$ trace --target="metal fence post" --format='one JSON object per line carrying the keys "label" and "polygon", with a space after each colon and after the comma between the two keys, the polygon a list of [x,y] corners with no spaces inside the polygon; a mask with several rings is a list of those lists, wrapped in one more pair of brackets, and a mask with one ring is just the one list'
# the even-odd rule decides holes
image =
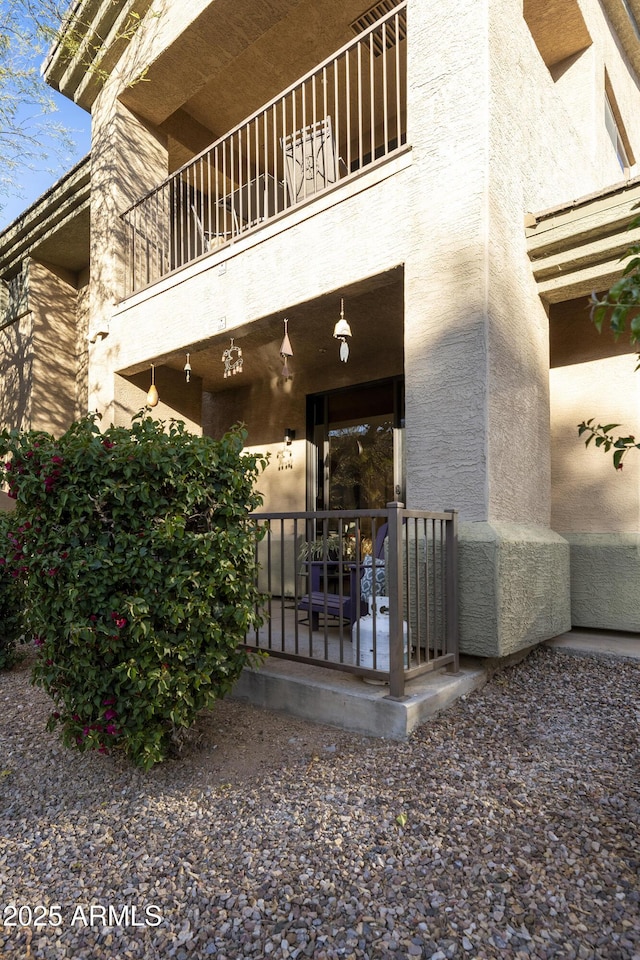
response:
{"label": "metal fence post", "polygon": [[451,519],[446,522],[446,634],[447,654],[453,653],[455,658],[451,671],[457,673],[459,669],[459,634],[458,611],[458,565],[457,558],[458,536],[458,510],[452,509],[448,511],[451,515]]}
{"label": "metal fence post", "polygon": [[404,504],[400,502],[391,502],[387,504],[388,512],[388,539],[389,543],[387,580],[390,606],[389,615],[389,668],[390,680],[389,699],[401,700],[405,698],[403,616],[402,520],[401,516]]}

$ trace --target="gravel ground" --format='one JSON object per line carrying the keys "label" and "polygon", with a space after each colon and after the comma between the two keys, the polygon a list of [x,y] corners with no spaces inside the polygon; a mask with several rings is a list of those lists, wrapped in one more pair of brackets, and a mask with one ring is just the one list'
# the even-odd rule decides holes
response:
{"label": "gravel ground", "polygon": [[227,701],[205,716],[181,756],[145,774],[129,768],[119,758],[71,754],[43,729],[49,707],[46,695],[28,685],[28,664],[0,677],[0,904],[0,956],[11,958],[106,958],[317,958],[600,958],[640,960],[640,869],[638,756],[640,664],[564,656],[542,648],[420,729],[407,744],[371,740]]}

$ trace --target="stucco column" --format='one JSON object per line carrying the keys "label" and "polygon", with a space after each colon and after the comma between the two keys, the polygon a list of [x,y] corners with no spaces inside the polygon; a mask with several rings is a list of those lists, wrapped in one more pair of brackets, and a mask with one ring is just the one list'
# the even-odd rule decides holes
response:
{"label": "stucco column", "polygon": [[[420,166],[421,188],[415,222],[416,243],[405,266],[405,352],[408,502],[412,506],[436,509],[454,507],[460,511],[460,622],[462,652],[498,657],[529,646],[569,628],[568,544],[550,529],[549,411],[547,318],[537,293],[526,254],[519,157],[512,148],[506,175],[495,142],[501,133],[494,120],[499,75],[490,30],[489,4],[481,3],[465,10],[439,9],[418,25],[412,17],[412,40],[418,34],[416,54],[423,44],[438,51],[429,77],[410,90],[410,111],[421,115],[413,156]],[[464,46],[451,41],[451,17]]]}
{"label": "stucco column", "polygon": [[115,82],[106,87],[96,101],[92,113],[91,268],[91,275],[89,408],[101,411],[107,423],[114,418],[114,392],[113,359],[110,355],[109,324],[116,304],[124,294],[128,238],[121,214],[136,200],[163,181],[167,175],[167,150],[165,138],[120,103],[116,96],[117,88]]}

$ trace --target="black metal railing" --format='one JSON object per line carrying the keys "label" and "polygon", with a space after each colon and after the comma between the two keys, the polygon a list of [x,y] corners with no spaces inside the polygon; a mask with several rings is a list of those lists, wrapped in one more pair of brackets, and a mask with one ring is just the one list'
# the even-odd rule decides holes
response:
{"label": "black metal railing", "polygon": [[407,67],[406,63],[407,13],[405,0],[364,30],[352,41],[174,173],[122,214],[128,234],[125,297],[205,254],[228,245],[294,207],[398,151],[406,141]]}
{"label": "black metal railing", "polygon": [[390,503],[385,510],[284,513],[258,513],[251,515],[263,534],[257,545],[262,626],[246,637],[246,646],[279,657],[354,673],[375,681],[389,683],[389,697],[403,698],[406,681],[427,672],[443,668],[459,671],[457,601],[457,511],[431,512],[409,510],[399,503]]}

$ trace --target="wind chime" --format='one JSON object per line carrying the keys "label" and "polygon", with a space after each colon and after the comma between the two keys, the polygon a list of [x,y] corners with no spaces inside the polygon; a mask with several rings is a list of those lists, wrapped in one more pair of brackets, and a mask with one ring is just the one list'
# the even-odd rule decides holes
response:
{"label": "wind chime", "polygon": [[340,353],[340,360],[345,363],[349,360],[349,346],[346,338],[352,336],[351,328],[344,316],[344,299],[341,297],[341,310],[340,317],[334,328],[333,338],[341,340]]}
{"label": "wind chime", "polygon": [[230,346],[225,349],[222,355],[222,361],[224,364],[224,378],[241,373],[243,368],[243,364],[242,349],[234,344],[234,337],[230,341]]}
{"label": "wind chime", "polygon": [[159,401],[159,396],[157,388],[155,384],[155,368],[154,364],[151,364],[151,384],[147,394],[146,402],[148,407],[155,407]]}
{"label": "wind chime", "polygon": [[293,356],[293,352],[290,340],[288,334],[288,319],[284,318],[284,336],[280,348],[280,355],[283,361],[283,366],[281,374],[284,379],[287,380],[291,379],[292,375],[289,369],[288,363],[288,359]]}

